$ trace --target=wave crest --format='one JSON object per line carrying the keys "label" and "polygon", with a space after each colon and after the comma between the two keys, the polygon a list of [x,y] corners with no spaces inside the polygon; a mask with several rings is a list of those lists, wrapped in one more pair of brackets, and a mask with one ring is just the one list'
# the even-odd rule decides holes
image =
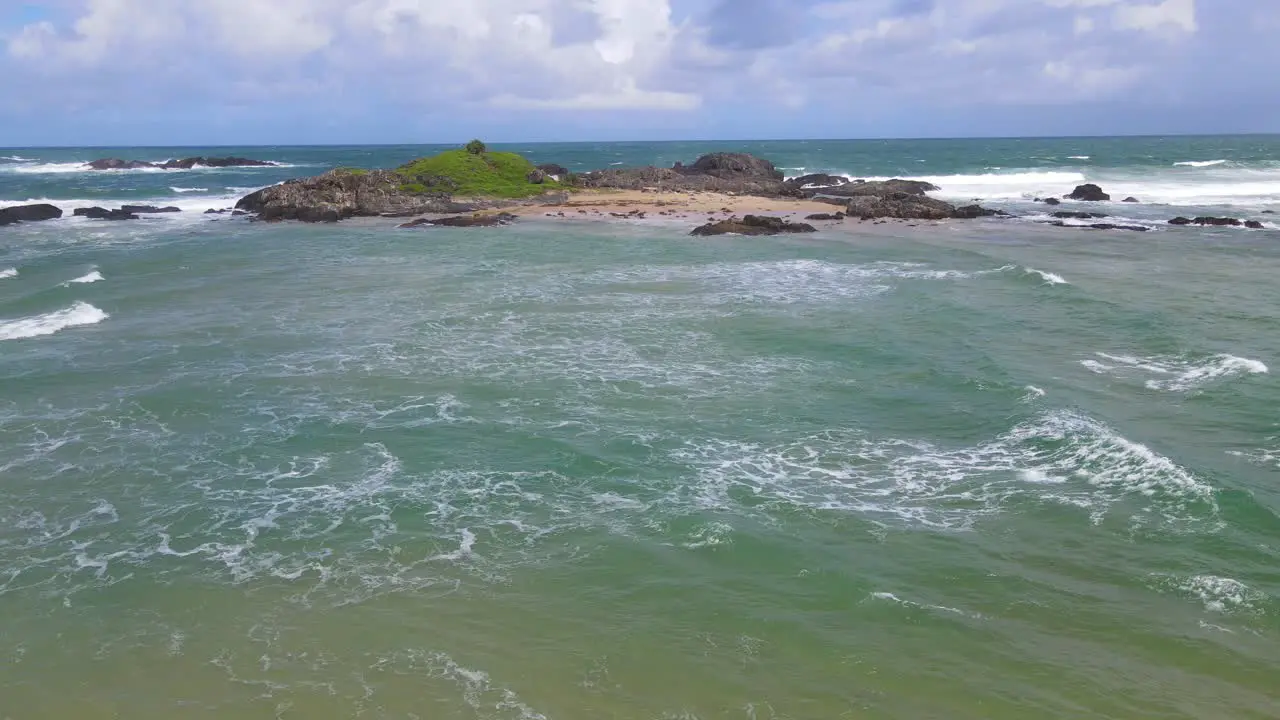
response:
{"label": "wave crest", "polygon": [[70,307],[42,315],[0,322],[0,340],[9,340],[29,338],[54,334],[66,328],[97,324],[108,318],[108,314],[95,306],[82,302],[77,302]]}

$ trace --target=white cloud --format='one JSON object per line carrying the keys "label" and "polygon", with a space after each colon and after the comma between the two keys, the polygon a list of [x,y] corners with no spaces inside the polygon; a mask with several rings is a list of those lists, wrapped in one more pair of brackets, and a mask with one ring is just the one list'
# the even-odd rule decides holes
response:
{"label": "white cloud", "polygon": [[1120,28],[1149,31],[1174,30],[1189,33],[1198,32],[1195,0],[1166,0],[1156,5],[1122,5],[1115,9],[1115,22]]}

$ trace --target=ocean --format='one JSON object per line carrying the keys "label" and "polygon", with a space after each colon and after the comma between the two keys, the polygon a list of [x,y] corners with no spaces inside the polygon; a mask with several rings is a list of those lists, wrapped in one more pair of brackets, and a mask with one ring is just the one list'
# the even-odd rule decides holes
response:
{"label": "ocean", "polygon": [[[435,146],[0,149],[0,206],[47,200],[65,208],[138,202],[180,206],[184,212],[116,223],[70,218],[0,228],[0,718],[742,719],[1277,718],[1280,710],[1280,234],[1268,210],[1280,211],[1280,136],[976,140],[629,143],[502,146],[573,169],[687,161],[708,150],[748,150],[786,171],[932,179],[943,198],[980,201],[1023,217],[915,227],[848,223],[802,237],[693,239],[681,223],[529,220],[504,228],[401,230],[370,220],[331,225],[265,224],[205,213],[262,186],[339,166],[397,166]],[[1153,229],[1145,233],[1047,227],[1039,197],[1064,194],[1087,180],[1140,201],[1089,207]],[[241,154],[283,167],[91,172],[81,164],[99,157],[151,160]],[[1168,218],[1202,214],[1263,220],[1267,229],[1168,227]]]}

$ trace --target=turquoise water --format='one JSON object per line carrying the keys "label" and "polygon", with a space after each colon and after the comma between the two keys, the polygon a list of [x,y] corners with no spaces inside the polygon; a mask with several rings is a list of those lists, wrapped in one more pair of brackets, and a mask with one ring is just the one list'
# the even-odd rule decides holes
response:
{"label": "turquoise water", "polygon": [[[376,220],[329,226],[263,225],[190,213],[116,224],[67,219],[0,229],[0,681],[0,717],[473,718],[1275,718],[1280,707],[1280,391],[1274,371],[1280,361],[1280,247],[1275,231],[1166,228],[1143,234],[1058,230],[1027,221],[831,228],[807,237],[690,239],[682,224],[527,221],[508,228],[399,231]],[[1056,156],[1091,155],[1091,169],[1012,163],[1014,141],[887,144],[879,161],[774,143],[777,164],[882,177],[924,156],[930,172],[988,186],[990,203],[1032,209],[1016,181],[972,178],[1059,173],[1145,179],[1144,197],[1165,188],[1167,205],[1111,209],[1155,220],[1201,204],[1248,218],[1280,200],[1267,192],[1280,149],[1274,138],[1190,139],[1141,170],[1100,158],[1151,154],[1148,140],[1038,140]],[[0,169],[0,199],[166,199],[199,210],[246,188],[336,165],[393,163],[420,148],[236,149],[224,152],[292,162],[299,168],[98,175],[48,167],[105,155],[160,159],[209,150],[13,150],[28,170]],[[674,146],[534,147],[565,163],[697,154]],[[1173,194],[1195,186],[1221,195],[1177,205]]]}

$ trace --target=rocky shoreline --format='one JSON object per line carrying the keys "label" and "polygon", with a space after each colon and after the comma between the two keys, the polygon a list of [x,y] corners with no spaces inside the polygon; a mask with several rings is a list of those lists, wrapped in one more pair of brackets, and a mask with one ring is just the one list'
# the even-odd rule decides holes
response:
{"label": "rocky shoreline", "polygon": [[148,169],[173,170],[190,170],[196,167],[213,168],[238,167],[278,167],[280,163],[237,157],[191,157],[187,158],[170,160],[163,163],[112,158],[99,159],[88,162],[86,166],[93,170],[125,170]]}

